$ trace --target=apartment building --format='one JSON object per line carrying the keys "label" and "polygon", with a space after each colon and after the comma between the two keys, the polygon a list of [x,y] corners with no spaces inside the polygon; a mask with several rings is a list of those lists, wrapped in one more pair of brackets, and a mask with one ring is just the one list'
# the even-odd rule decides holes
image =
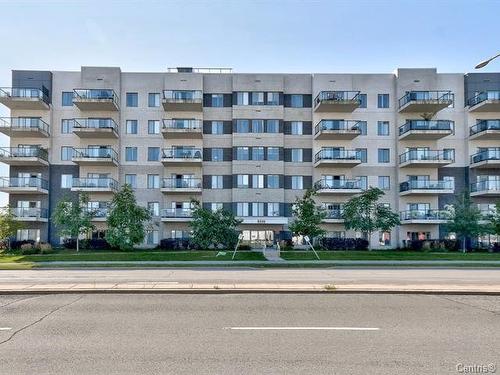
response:
{"label": "apartment building", "polygon": [[243,220],[240,228],[247,242],[291,238],[288,228],[294,201],[309,187],[318,188],[318,202],[329,212],[323,224],[330,237],[352,237],[360,235],[345,230],[341,218],[343,203],[371,185],[385,190],[384,204],[401,213],[401,225],[390,233],[375,233],[370,240],[374,248],[395,247],[410,239],[435,239],[445,237],[443,208],[453,200],[453,194],[468,187],[481,210],[489,213],[500,196],[500,73],[449,74],[437,73],[436,69],[399,69],[393,74],[236,74],[226,69],[177,68],[158,73],[134,73],[111,67],[83,67],[77,72],[45,71],[12,71],[12,88],[0,88],[0,102],[11,110],[10,118],[0,118],[0,131],[10,136],[10,147],[0,149],[0,162],[10,165],[10,177],[1,177],[0,190],[10,194],[9,201],[17,219],[25,222],[25,229],[18,231],[17,239],[30,239],[60,243],[60,238],[50,219],[51,212],[62,197],[86,192],[90,195],[89,209],[96,211],[94,237],[102,237],[106,229],[105,219],[112,194],[125,182],[134,188],[138,202],[151,210],[153,217],[145,244],[153,245],[163,238],[182,238],[188,236],[191,217],[191,197],[200,200],[205,208],[226,208]]}

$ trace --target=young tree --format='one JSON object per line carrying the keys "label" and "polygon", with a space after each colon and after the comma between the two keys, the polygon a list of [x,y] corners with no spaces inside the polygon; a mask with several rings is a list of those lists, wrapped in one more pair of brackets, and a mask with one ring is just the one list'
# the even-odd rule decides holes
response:
{"label": "young tree", "polygon": [[325,231],[320,225],[322,221],[326,216],[326,212],[317,205],[314,199],[316,195],[316,189],[307,189],[302,198],[297,198],[292,210],[292,212],[294,219],[289,226],[290,231],[296,235],[307,236],[311,237],[311,241],[316,237],[323,235]]}
{"label": "young tree", "polygon": [[148,209],[137,205],[134,193],[130,185],[126,184],[119,191],[114,194],[110,207],[110,211],[107,221],[108,226],[105,238],[110,245],[117,247],[122,250],[127,249],[131,249],[135,245],[139,244],[144,240],[146,232],[145,227],[145,222],[151,219],[151,214]]}
{"label": "young tree", "polygon": [[364,233],[367,237],[369,242],[369,250],[372,250],[370,245],[372,233],[376,231],[389,231],[394,227],[400,223],[399,214],[392,212],[390,208],[384,205],[379,202],[380,198],[385,194],[381,189],[371,187],[359,195],[352,198],[344,205],[343,212],[344,225],[346,229],[350,229]]}
{"label": "young tree", "polygon": [[449,212],[450,220],[446,225],[447,231],[456,233],[457,239],[462,239],[462,247],[464,254],[467,249],[467,239],[477,237],[480,235],[488,233],[491,231],[491,226],[482,224],[480,222],[483,218],[479,209],[476,204],[473,203],[469,191],[464,191],[464,192],[456,196],[453,204],[446,207],[446,210]]}
{"label": "young tree", "polygon": [[8,207],[1,211],[0,212],[0,240],[6,240],[10,250],[10,237],[15,236],[18,230],[24,228],[21,222],[15,220],[11,209],[12,208]]}
{"label": "young tree", "polygon": [[204,249],[212,247],[217,248],[220,244],[227,248],[232,248],[236,244],[238,237],[237,227],[242,221],[235,218],[232,212],[222,209],[215,211],[202,208],[198,200],[192,200],[193,210],[193,219],[190,223],[192,230],[192,240],[194,244]]}
{"label": "young tree", "polygon": [[83,193],[79,195],[79,200],[72,200],[65,198],[59,201],[52,216],[52,220],[58,229],[59,234],[63,236],[68,236],[72,238],[76,238],[76,250],[79,251],[79,236],[92,230],[94,226],[91,221],[94,213],[88,210],[87,209],[87,204],[89,200],[87,194]]}
{"label": "young tree", "polygon": [[491,232],[496,235],[500,237],[500,201],[496,201],[498,202],[495,205],[495,211],[491,216],[490,220],[492,229]]}

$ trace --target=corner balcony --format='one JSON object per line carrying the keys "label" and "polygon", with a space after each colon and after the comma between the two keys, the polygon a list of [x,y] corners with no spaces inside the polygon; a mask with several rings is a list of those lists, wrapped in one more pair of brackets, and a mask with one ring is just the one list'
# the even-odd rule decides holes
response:
{"label": "corner balcony", "polygon": [[324,210],[326,211],[326,215],[324,219],[323,220],[324,223],[343,223],[344,221],[342,214],[343,216],[343,211],[341,210]]}
{"label": "corner balcony", "polygon": [[442,120],[429,121],[423,120],[408,120],[405,124],[399,127],[399,140],[436,140],[447,136],[453,134],[454,130],[454,121]]}
{"label": "corner balcony", "polygon": [[11,109],[18,110],[47,110],[50,108],[48,95],[44,93],[41,89],[27,88],[0,88],[0,103]]}
{"label": "corner balcony", "polygon": [[0,177],[0,191],[11,194],[48,194],[49,185],[47,180],[39,178],[33,177]]}
{"label": "corner balcony", "polygon": [[203,109],[203,95],[201,90],[164,90],[162,103],[165,111],[180,111],[201,112]]}
{"label": "corner balcony", "polygon": [[325,148],[316,153],[315,158],[314,167],[335,167],[339,168],[344,167],[350,168],[354,167],[362,163],[360,152],[356,150],[334,150]]}
{"label": "corner balcony", "polygon": [[450,215],[448,211],[431,209],[432,210],[414,210],[404,211],[400,212],[400,216],[401,224],[441,224],[445,223],[450,219]]}
{"label": "corner balcony", "polygon": [[500,147],[491,147],[493,148],[488,148],[481,151],[471,156],[470,161],[470,168],[500,168]]}
{"label": "corner balcony", "polygon": [[399,99],[399,113],[435,113],[453,104],[454,100],[454,94],[450,91],[408,91],[403,97]]}
{"label": "corner balcony", "polygon": [[343,112],[350,113],[352,112],[361,105],[360,95],[360,91],[321,91],[316,97],[314,101],[314,111],[319,112]]}
{"label": "corner balcony", "polygon": [[49,131],[49,125],[40,118],[36,117],[2,117],[0,120],[0,132],[8,136],[13,137],[32,137],[34,138],[39,137],[46,138],[50,136]]}
{"label": "corner balcony", "polygon": [[411,150],[399,155],[399,163],[401,168],[407,167],[426,168],[431,167],[438,168],[455,162],[451,155],[440,150]]}
{"label": "corner balcony", "polygon": [[492,90],[479,93],[467,101],[468,106],[470,112],[500,112],[500,90]]}
{"label": "corner balcony", "polygon": [[107,193],[112,193],[118,190],[119,185],[117,181],[111,178],[72,178],[72,184],[71,191],[85,192],[100,193],[98,192]]}
{"label": "corner balcony", "polygon": [[13,166],[48,166],[48,151],[38,146],[34,146],[32,147],[20,147],[0,148],[0,162]]}
{"label": "corner balcony", "polygon": [[337,180],[322,179],[314,183],[314,188],[316,189],[317,193],[322,195],[333,194],[357,194],[362,192],[362,189],[360,185],[360,180],[355,179],[349,180],[345,179]]}
{"label": "corner balcony", "polygon": [[[48,210],[45,208],[10,208],[15,220],[25,222],[48,222]],[[7,211],[7,208],[2,209]]]}
{"label": "corner balcony", "polygon": [[314,139],[321,140],[351,140],[360,135],[361,131],[359,128],[359,121],[335,120],[321,120],[315,127],[315,132]]}
{"label": "corner balcony", "polygon": [[188,222],[192,220],[192,210],[190,209],[180,209],[169,208],[165,209],[161,209],[161,221],[164,222]]}
{"label": "corner balcony", "polygon": [[75,118],[73,121],[73,134],[77,135],[80,138],[90,138],[99,139],[112,138],[117,139],[119,135],[118,132],[118,127],[114,120],[110,118]]}
{"label": "corner balcony", "polygon": [[82,111],[119,111],[119,98],[113,89],[73,89],[73,104]]}
{"label": "corner balcony", "polygon": [[202,166],[202,149],[198,148],[171,148],[169,149],[162,149],[162,156],[161,160],[164,165],[177,166]]}
{"label": "corner balcony", "polygon": [[478,139],[491,140],[500,140],[500,119],[493,120],[482,120],[478,122],[470,128],[469,135],[470,140]]}
{"label": "corner balcony", "polygon": [[160,190],[164,193],[168,193],[172,194],[177,193],[202,194],[202,183],[201,179],[197,178],[185,178],[181,179],[175,178],[164,178],[162,181],[162,185]]}
{"label": "corner balcony", "polygon": [[196,138],[201,139],[203,134],[202,133],[203,124],[201,120],[187,119],[164,119],[162,126],[162,133],[164,138],[173,139],[177,139],[188,138],[186,139]]}
{"label": "corner balcony", "polygon": [[485,180],[474,183],[471,184],[471,197],[500,197],[500,176],[495,179]]}
{"label": "corner balcony", "polygon": [[118,156],[115,150],[109,147],[105,148],[73,148],[73,152],[72,161],[77,164],[81,166],[118,166]]}
{"label": "corner balcony", "polygon": [[453,181],[445,180],[438,180],[434,181],[430,180],[411,180],[400,183],[399,188],[400,196],[411,195],[425,195],[448,194],[454,194],[454,185]]}

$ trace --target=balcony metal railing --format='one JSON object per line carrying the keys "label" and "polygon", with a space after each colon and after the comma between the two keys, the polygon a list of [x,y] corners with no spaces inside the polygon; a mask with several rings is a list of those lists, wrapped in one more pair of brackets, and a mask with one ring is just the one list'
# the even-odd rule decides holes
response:
{"label": "balcony metal railing", "polygon": [[[48,209],[44,208],[21,208],[15,207],[17,208],[10,208],[10,210],[13,216],[17,218],[41,218],[48,219]],[[5,212],[8,208],[1,209]]]}
{"label": "balcony metal railing", "polygon": [[478,104],[484,101],[491,100],[500,100],[500,90],[488,90],[490,91],[481,92],[477,94],[473,97],[468,100],[467,102],[468,106],[472,107],[473,106]]}
{"label": "balcony metal railing", "polygon": [[108,129],[110,128],[118,132],[118,127],[116,123],[113,119],[109,118],[74,118],[73,128],[83,128],[104,129]]}
{"label": "balcony metal railing", "polygon": [[360,121],[346,120],[321,120],[315,127],[315,135],[321,131],[357,131],[361,133],[359,126]]}
{"label": "balcony metal railing", "polygon": [[322,179],[315,182],[314,187],[317,189],[330,189],[334,190],[339,189],[351,189],[355,190],[357,189],[361,189],[361,185],[360,180],[354,179],[348,180],[350,179],[330,180],[326,179]]}
{"label": "balcony metal railing", "polygon": [[0,148],[0,157],[15,158],[31,158],[35,157],[48,161],[48,151],[39,147],[8,147],[6,148]]}
{"label": "balcony metal railing", "polygon": [[201,179],[197,178],[185,178],[181,179],[173,178],[164,178],[162,181],[162,188],[178,189],[195,188],[200,188],[202,187],[202,183]]}
{"label": "balcony metal railing", "polygon": [[411,150],[399,155],[399,162],[402,163],[410,161],[454,161],[453,157],[447,153],[440,150]]}
{"label": "balcony metal railing", "polygon": [[500,178],[492,180],[485,180],[474,183],[471,184],[471,192],[480,192],[485,191],[483,192],[492,191],[500,191]]}
{"label": "balcony metal railing", "polygon": [[44,179],[35,177],[0,177],[0,188],[38,188],[48,190],[48,181]]}
{"label": "balcony metal railing", "polygon": [[333,210],[325,210],[326,214],[325,219],[342,219],[343,217],[343,210],[335,209],[331,209]]}
{"label": "balcony metal railing", "polygon": [[316,153],[315,158],[315,162],[322,160],[360,160],[361,158],[360,152],[357,150],[340,150],[326,149],[322,149]]}
{"label": "balcony metal railing", "polygon": [[431,209],[429,210],[409,210],[400,212],[400,219],[405,221],[410,220],[427,220],[431,221],[436,220],[450,220],[450,213],[445,210],[441,210]]}
{"label": "balcony metal railing", "polygon": [[5,87],[0,87],[0,97],[9,97],[19,99],[25,98],[28,99],[39,99],[43,101],[48,104],[49,100],[48,96],[41,89],[33,88],[27,88]]}
{"label": "balcony metal railing", "polygon": [[500,130],[500,119],[495,119],[497,120],[482,120],[478,122],[470,128],[470,134],[471,136],[484,131],[493,130]]}
{"label": "balcony metal railing", "polygon": [[163,90],[163,99],[169,102],[182,103],[195,103],[202,102],[203,95],[201,90]]}
{"label": "balcony metal railing", "polygon": [[161,217],[164,218],[188,218],[192,217],[192,209],[187,209],[179,208],[173,209],[175,208],[167,208],[161,210]]}
{"label": "balcony metal railing", "polygon": [[201,130],[203,126],[202,122],[201,120],[187,119],[163,119],[163,129],[167,130],[169,129],[184,130],[188,131],[197,130]]}
{"label": "balcony metal railing", "polygon": [[413,101],[425,103],[426,102],[437,102],[444,103],[453,102],[454,98],[454,94],[451,91],[447,90],[445,91],[411,91],[407,92],[404,96],[400,98],[398,102],[399,104],[399,108],[403,107],[406,104]]}
{"label": "balcony metal railing", "polygon": [[111,148],[73,148],[73,158],[92,158],[109,159],[112,161],[118,161],[118,156],[116,151]]}
{"label": "balcony metal railing", "polygon": [[119,98],[113,89],[73,89],[73,98],[82,101],[89,100],[93,101],[96,100],[113,102],[117,107],[119,104]]}
{"label": "balcony metal railing", "polygon": [[500,160],[500,148],[488,148],[488,149],[480,151],[477,153],[471,156],[471,163],[477,163],[482,161],[491,160]]}
{"label": "balcony metal railing", "polygon": [[356,101],[360,104],[361,102],[360,95],[360,91],[321,91],[316,97],[314,101],[315,106],[324,101],[331,101],[340,103]]}
{"label": "balcony metal railing", "polygon": [[172,148],[168,149],[162,149],[162,159],[202,159],[202,150],[199,148],[191,148],[187,149],[183,148]]}
{"label": "balcony metal railing", "polygon": [[442,130],[454,132],[454,122],[447,120],[433,120],[429,121],[423,120],[408,120],[406,123],[399,127],[399,136],[409,131],[416,130]]}
{"label": "balcony metal railing", "polygon": [[40,118],[34,117],[0,117],[0,128],[9,128],[13,130],[19,129],[23,129],[38,130],[47,134],[49,134],[49,125]]}
{"label": "balcony metal railing", "polygon": [[400,183],[400,192],[411,190],[450,190],[454,189],[454,182],[449,180],[434,180],[436,181],[428,180],[411,180]]}
{"label": "balcony metal railing", "polygon": [[72,188],[91,188],[108,189],[117,190],[119,185],[115,179],[109,178],[72,178]]}

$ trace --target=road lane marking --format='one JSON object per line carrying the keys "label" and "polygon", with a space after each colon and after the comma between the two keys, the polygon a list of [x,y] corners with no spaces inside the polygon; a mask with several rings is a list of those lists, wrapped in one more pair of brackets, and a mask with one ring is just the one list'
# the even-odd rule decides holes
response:
{"label": "road lane marking", "polygon": [[234,330],[327,330],[350,331],[377,331],[381,328],[373,327],[305,327],[307,326],[301,327],[295,327],[290,327],[225,327],[225,329]]}
{"label": "road lane marking", "polygon": [[7,331],[13,329],[10,327],[0,327],[0,331]]}

